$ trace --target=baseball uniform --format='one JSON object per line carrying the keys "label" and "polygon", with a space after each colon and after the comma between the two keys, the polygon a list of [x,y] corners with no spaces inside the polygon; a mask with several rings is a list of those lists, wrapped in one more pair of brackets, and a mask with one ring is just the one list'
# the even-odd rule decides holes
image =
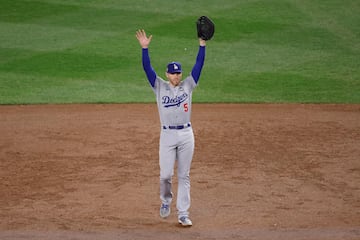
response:
{"label": "baseball uniform", "polygon": [[[172,188],[172,177],[174,173],[174,166],[177,159],[177,170],[178,183],[177,202],[178,218],[184,217],[188,217],[190,205],[190,169],[194,151],[194,136],[191,124],[192,96],[193,89],[197,86],[205,58],[205,46],[199,46],[195,64],[190,74],[176,86],[158,76],[151,65],[148,48],[142,48],[142,61],[143,67],[149,82],[155,94],[160,119],[161,127],[159,150],[160,180],[160,198],[163,205],[170,206],[173,197]],[[182,68],[180,63],[176,62],[170,62],[167,67],[167,73],[174,74],[182,73]]]}

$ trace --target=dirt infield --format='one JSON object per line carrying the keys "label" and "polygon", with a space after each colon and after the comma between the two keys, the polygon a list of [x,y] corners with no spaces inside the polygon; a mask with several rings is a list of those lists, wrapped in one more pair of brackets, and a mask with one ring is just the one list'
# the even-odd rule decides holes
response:
{"label": "dirt infield", "polygon": [[[159,187],[158,146],[160,125],[155,104],[117,104],[111,105],[56,105],[0,106],[0,239],[263,239],[360,239],[360,105],[210,104],[194,104],[192,123],[195,135],[195,152],[191,172],[192,195],[191,217],[195,226],[185,229],[177,225],[175,203],[172,207],[173,214],[165,221],[158,216],[159,204]],[[174,180],[175,190],[177,185],[175,176]]]}

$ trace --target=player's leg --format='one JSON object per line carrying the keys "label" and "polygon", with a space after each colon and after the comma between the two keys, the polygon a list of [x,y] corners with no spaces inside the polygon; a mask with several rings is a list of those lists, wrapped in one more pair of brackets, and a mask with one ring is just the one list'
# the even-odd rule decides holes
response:
{"label": "player's leg", "polygon": [[174,173],[174,167],[176,155],[176,149],[173,143],[173,138],[170,131],[161,131],[160,139],[159,154],[160,176],[160,198],[163,204],[170,205],[172,200],[172,177]]}
{"label": "player's leg", "polygon": [[184,217],[188,217],[189,213],[190,203],[190,169],[194,151],[194,137],[193,133],[192,128],[188,128],[188,129],[181,131],[181,144],[178,148],[177,154],[178,166],[178,187],[177,204],[178,214],[179,218]]}

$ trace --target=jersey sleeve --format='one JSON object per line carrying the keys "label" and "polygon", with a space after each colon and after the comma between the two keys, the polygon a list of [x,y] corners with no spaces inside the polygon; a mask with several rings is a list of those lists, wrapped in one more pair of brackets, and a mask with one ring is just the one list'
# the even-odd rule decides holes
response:
{"label": "jersey sleeve", "polygon": [[196,84],[198,82],[200,77],[201,71],[202,70],[205,58],[205,46],[199,46],[199,49],[198,54],[196,60],[196,62],[192,70],[191,74]]}
{"label": "jersey sleeve", "polygon": [[151,65],[150,60],[149,53],[147,48],[143,48],[142,51],[142,60],[143,68],[145,72],[149,82],[154,89],[156,77],[156,73]]}

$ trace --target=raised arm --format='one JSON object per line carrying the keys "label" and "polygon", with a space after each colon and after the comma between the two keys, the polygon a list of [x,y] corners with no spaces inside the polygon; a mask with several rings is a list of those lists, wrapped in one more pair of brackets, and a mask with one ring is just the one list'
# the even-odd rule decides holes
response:
{"label": "raised arm", "polygon": [[196,83],[199,81],[200,76],[202,68],[204,63],[205,57],[205,51],[206,41],[200,38],[199,39],[199,48],[197,58],[196,57],[196,62],[193,68],[191,73]]}
{"label": "raised arm", "polygon": [[156,74],[154,70],[151,65],[148,49],[150,43],[152,39],[152,35],[151,34],[148,38],[146,35],[146,32],[143,30],[138,30],[136,33],[136,38],[138,39],[139,43],[142,48],[142,60],[143,68],[145,72],[149,82],[153,88],[155,86]]}

